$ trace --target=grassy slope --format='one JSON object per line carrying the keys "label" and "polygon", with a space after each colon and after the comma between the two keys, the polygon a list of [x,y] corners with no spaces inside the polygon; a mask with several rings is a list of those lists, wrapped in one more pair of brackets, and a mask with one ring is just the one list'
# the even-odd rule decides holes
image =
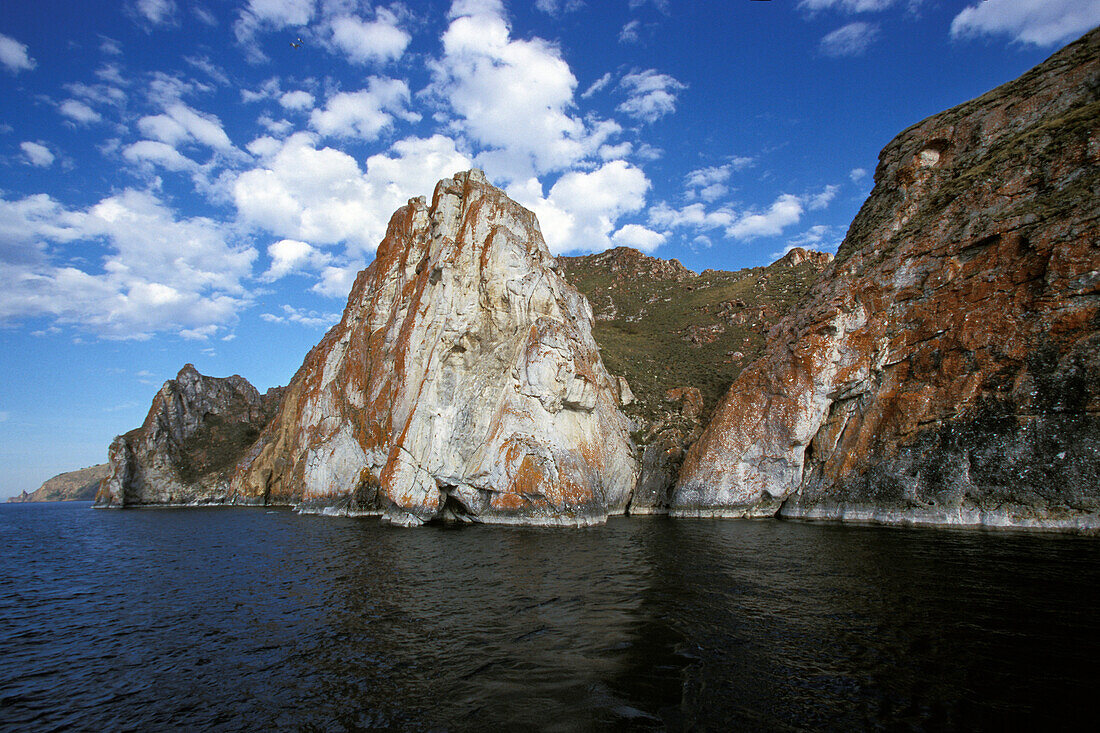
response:
{"label": "grassy slope", "polygon": [[[761,353],[768,328],[794,304],[819,274],[820,268],[809,262],[793,267],[780,265],[729,272],[708,270],[697,277],[682,281],[612,274],[607,267],[594,261],[592,256],[560,258],[568,279],[588,298],[597,314],[608,312],[608,297],[617,310],[613,320],[596,320],[594,334],[609,372],[626,378],[639,402],[625,411],[650,423],[662,415],[665,391],[680,386],[696,386],[703,394],[705,420],[737,374]],[[710,343],[692,343],[689,339],[692,327],[702,329],[720,325],[724,330]],[[742,358],[731,357],[730,352],[741,352]],[[766,310],[763,318],[757,316],[761,307]],[[745,304],[727,305],[740,299]]]}

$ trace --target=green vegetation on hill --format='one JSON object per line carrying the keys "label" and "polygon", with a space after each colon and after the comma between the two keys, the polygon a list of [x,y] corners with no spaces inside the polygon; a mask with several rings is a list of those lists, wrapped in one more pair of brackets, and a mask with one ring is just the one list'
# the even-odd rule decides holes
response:
{"label": "green vegetation on hill", "polygon": [[660,272],[635,274],[624,268],[612,268],[606,254],[559,258],[567,279],[587,297],[597,318],[593,333],[608,371],[626,378],[638,402],[625,411],[652,423],[665,410],[664,397],[667,390],[682,386],[698,387],[704,399],[703,418],[707,417],[739,372],[761,353],[768,329],[801,297],[821,271],[820,263],[806,262],[793,266],[777,263],[765,268],[753,268],[732,272],[708,270],[694,277],[661,276]]}

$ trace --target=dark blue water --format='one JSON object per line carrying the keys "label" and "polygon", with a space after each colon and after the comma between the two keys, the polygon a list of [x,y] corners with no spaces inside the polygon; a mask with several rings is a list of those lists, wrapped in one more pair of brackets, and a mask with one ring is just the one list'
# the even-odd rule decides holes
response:
{"label": "dark blue water", "polygon": [[395,529],[367,520],[309,517],[254,508],[100,511],[72,503],[0,506],[0,726],[17,730],[363,730],[477,730],[984,729],[1041,725],[1045,729],[1091,724],[1100,672],[1100,539],[817,525],[775,521],[672,521],[660,518],[623,518],[589,530],[554,530],[486,527]]}

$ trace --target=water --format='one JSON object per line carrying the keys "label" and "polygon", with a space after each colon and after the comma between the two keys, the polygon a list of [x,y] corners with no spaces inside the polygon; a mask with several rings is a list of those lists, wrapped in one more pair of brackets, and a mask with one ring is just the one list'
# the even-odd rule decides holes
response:
{"label": "water", "polygon": [[324,518],[261,509],[89,510],[87,503],[0,506],[0,727],[21,730],[363,730],[711,730],[1059,728],[1091,723],[1100,657],[1100,539],[818,525],[776,521],[678,521],[648,517],[614,519],[604,527],[579,530],[483,527],[396,529],[368,520]]}

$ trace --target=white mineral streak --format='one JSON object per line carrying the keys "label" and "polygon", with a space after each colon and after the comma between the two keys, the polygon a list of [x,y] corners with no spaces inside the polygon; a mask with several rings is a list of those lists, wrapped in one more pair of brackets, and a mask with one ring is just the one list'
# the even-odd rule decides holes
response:
{"label": "white mineral streak", "polygon": [[421,197],[396,212],[374,263],[358,277],[342,320],[311,353],[292,382],[279,417],[265,438],[274,448],[262,451],[237,483],[254,491],[271,480],[301,487],[301,510],[322,512],[379,513],[395,524],[414,525],[436,518],[522,524],[587,525],[626,510],[637,472],[627,419],[618,411],[619,385],[604,369],[591,333],[592,312],[585,300],[560,276],[533,214],[487,183],[479,170],[439,182],[430,208]]}

